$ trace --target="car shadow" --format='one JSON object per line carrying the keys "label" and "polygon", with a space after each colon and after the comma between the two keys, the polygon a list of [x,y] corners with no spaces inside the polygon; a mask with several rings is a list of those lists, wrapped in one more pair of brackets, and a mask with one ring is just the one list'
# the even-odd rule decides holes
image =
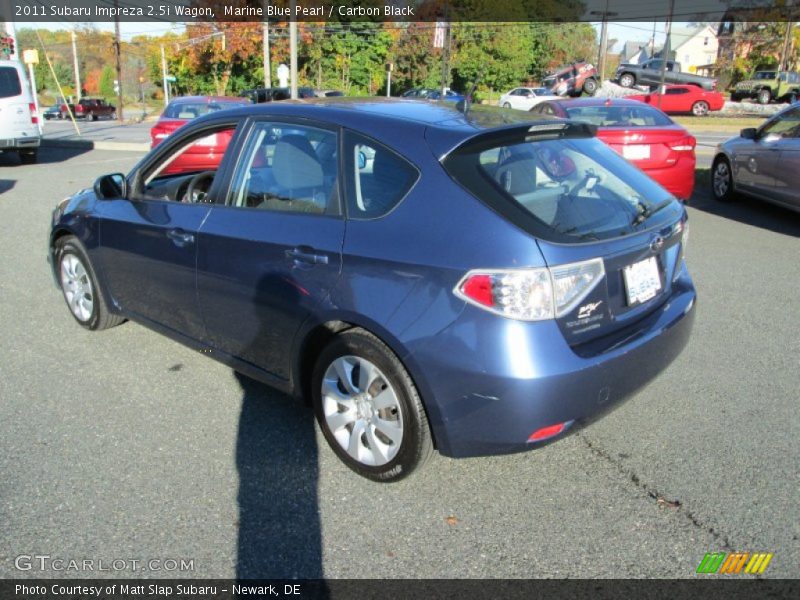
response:
{"label": "car shadow", "polygon": [[725,203],[717,201],[712,198],[709,189],[709,177],[708,168],[697,171],[696,191],[688,205],[693,208],[707,213],[794,237],[800,237],[800,214],[779,206],[743,195],[738,195],[730,202]]}
{"label": "car shadow", "polygon": [[13,189],[17,181],[13,180],[0,179],[0,195]]}
{"label": "car shadow", "polygon": [[36,163],[29,165],[22,165],[22,164],[16,152],[0,153],[0,167],[18,167],[25,166],[34,168],[38,165],[60,163],[84,154],[92,150],[92,145],[89,143],[83,145],[76,144],[76,147],[63,147],[41,146],[38,152],[38,159]]}

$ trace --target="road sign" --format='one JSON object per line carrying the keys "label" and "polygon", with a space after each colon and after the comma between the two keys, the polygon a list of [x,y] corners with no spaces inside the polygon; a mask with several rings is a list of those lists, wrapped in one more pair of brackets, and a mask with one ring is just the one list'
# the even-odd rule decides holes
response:
{"label": "road sign", "polygon": [[39,59],[38,50],[34,49],[23,50],[23,62],[26,64],[39,64]]}
{"label": "road sign", "polygon": [[166,81],[172,83],[177,81],[176,77],[171,75],[167,75],[165,78]]}

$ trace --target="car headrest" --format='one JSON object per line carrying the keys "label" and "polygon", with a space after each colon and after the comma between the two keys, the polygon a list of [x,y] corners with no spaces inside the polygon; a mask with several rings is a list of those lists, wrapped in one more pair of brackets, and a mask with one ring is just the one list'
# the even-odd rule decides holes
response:
{"label": "car headrest", "polygon": [[279,186],[290,189],[322,187],[324,181],[323,170],[314,150],[307,138],[301,135],[286,135],[279,140],[275,147],[273,159],[273,174],[276,182]]}

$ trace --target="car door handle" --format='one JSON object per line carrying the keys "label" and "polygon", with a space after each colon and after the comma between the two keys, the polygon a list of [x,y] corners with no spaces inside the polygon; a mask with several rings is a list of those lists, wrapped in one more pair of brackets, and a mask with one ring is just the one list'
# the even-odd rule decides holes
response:
{"label": "car door handle", "polygon": [[305,247],[297,247],[286,251],[286,256],[296,261],[311,264],[328,264],[328,255],[318,254],[311,248]]}
{"label": "car door handle", "polygon": [[172,229],[167,232],[167,236],[178,246],[183,246],[194,243],[195,238],[193,234],[186,232],[181,229]]}

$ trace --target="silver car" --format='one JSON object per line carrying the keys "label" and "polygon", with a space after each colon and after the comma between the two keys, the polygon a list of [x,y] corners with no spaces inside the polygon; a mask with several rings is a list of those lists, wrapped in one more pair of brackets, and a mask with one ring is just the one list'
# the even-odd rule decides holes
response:
{"label": "silver car", "polygon": [[737,193],[743,193],[800,212],[800,103],[796,103],[766,121],[760,128],[744,128],[738,136],[719,145],[712,167],[711,190],[715,199],[728,202]]}

